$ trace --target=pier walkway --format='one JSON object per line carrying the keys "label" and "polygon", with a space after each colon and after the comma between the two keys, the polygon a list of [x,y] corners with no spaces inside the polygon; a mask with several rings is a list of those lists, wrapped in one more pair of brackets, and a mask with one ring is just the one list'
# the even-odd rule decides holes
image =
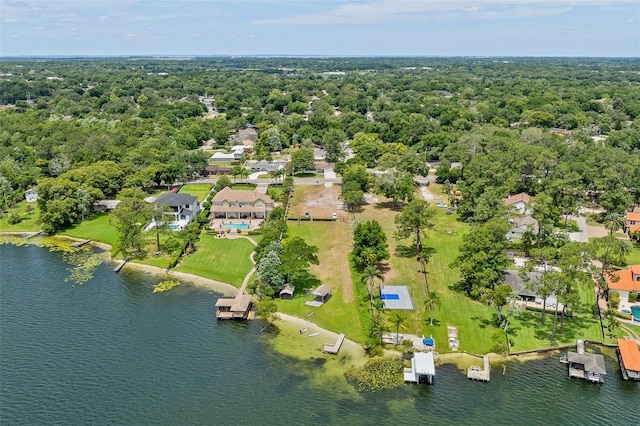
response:
{"label": "pier walkway", "polygon": [[473,366],[469,367],[467,374],[468,379],[481,381],[488,382],[490,381],[490,360],[488,355],[483,355],[483,368],[477,366]]}

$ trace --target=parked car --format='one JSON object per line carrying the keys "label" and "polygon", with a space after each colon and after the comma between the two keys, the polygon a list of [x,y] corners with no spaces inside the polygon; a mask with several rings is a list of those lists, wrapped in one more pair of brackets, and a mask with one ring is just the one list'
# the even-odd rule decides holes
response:
{"label": "parked car", "polygon": [[335,213],[332,213],[332,218],[333,220],[337,220],[338,216],[337,213],[333,212]]}

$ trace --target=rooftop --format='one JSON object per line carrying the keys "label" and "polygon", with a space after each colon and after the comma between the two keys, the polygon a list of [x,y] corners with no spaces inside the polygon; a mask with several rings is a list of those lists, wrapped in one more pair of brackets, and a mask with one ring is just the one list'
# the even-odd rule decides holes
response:
{"label": "rooftop", "polygon": [[249,202],[253,203],[259,200],[263,201],[265,203],[270,204],[274,201],[268,196],[257,191],[235,190],[228,187],[225,187],[216,194],[212,199],[212,203],[217,202],[231,201],[236,202]]}
{"label": "rooftop", "polygon": [[634,281],[633,276],[635,274],[639,274],[640,265],[630,265],[628,269],[616,271],[611,273],[606,276],[608,287],[615,290],[634,291],[640,291],[640,281]]}
{"label": "rooftop", "polygon": [[625,216],[625,219],[629,221],[640,221],[640,212],[627,212]]}
{"label": "rooftop", "polygon": [[640,350],[637,345],[635,341],[631,340],[622,339],[618,339],[618,343],[621,357],[623,361],[624,366],[626,370],[640,371]]}
{"label": "rooftop", "polygon": [[581,354],[574,352],[567,352],[567,359],[570,363],[581,364],[584,366],[584,370],[588,372],[592,372],[602,374],[606,374],[606,370],[604,356],[599,354],[595,354],[587,353]]}
{"label": "rooftop", "polygon": [[503,200],[505,205],[512,205],[521,202],[528,204],[530,203],[531,197],[526,193],[520,193],[518,194],[510,195],[510,196]]}
{"label": "rooftop", "polygon": [[174,193],[165,193],[156,198],[155,201],[157,203],[164,204],[171,207],[177,207],[185,205],[190,205],[197,201],[196,197],[188,194]]}

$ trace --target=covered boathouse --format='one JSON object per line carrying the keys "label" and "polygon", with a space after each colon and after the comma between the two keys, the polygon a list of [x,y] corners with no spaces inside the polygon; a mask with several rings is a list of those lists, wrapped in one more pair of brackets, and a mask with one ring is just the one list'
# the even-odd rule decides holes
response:
{"label": "covered boathouse", "polygon": [[616,349],[621,369],[622,375],[625,380],[636,380],[640,381],[640,350],[637,343],[634,340],[618,339],[618,348]]}
{"label": "covered boathouse", "polygon": [[603,383],[606,370],[604,356],[600,354],[586,353],[584,346],[585,342],[582,340],[577,340],[577,352],[567,352],[568,376],[587,380],[592,382]]}
{"label": "covered boathouse", "polygon": [[404,368],[404,381],[407,382],[419,384],[432,384],[435,376],[434,352],[416,352],[411,360],[411,368]]}
{"label": "covered boathouse", "polygon": [[216,303],[216,319],[248,319],[252,306],[252,300],[250,295],[244,294],[240,294],[234,298],[219,298]]}

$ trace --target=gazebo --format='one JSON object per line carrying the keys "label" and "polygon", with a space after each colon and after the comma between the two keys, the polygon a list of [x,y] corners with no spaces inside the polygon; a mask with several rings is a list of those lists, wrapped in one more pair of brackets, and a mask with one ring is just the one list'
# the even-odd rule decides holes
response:
{"label": "gazebo", "polygon": [[293,299],[295,291],[295,286],[293,286],[289,284],[285,284],[279,293],[279,297],[282,299]]}
{"label": "gazebo", "polygon": [[305,302],[305,306],[306,305],[314,307],[319,307],[327,301],[331,296],[331,287],[327,284],[322,284],[310,293],[315,296],[314,300]]}

